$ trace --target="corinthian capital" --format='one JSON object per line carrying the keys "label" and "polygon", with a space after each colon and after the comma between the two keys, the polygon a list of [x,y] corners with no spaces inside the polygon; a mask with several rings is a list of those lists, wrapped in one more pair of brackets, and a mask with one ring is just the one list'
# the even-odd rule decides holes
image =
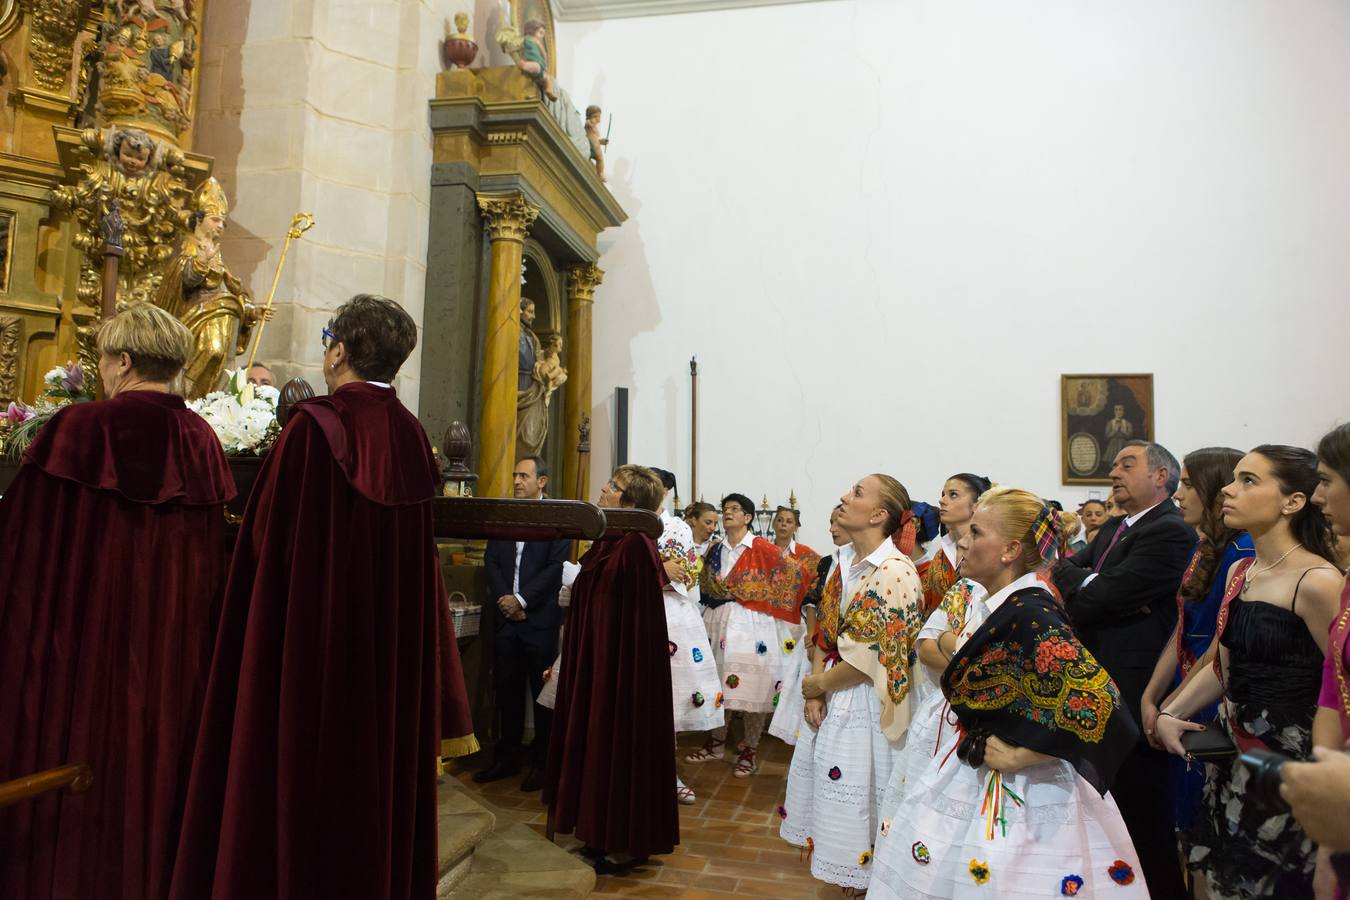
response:
{"label": "corinthian capital", "polygon": [[539,213],[539,208],[533,205],[520,193],[512,194],[478,194],[477,198],[480,211],[488,226],[490,236],[493,241],[504,240],[522,242]]}
{"label": "corinthian capital", "polygon": [[568,282],[568,296],[569,300],[593,301],[595,289],[603,282],[604,271],[593,263],[581,263],[567,266]]}

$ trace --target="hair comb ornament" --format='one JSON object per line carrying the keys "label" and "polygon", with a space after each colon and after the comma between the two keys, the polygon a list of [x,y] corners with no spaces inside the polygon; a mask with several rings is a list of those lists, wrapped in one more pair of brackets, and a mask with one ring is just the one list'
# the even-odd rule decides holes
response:
{"label": "hair comb ornament", "polygon": [[1045,504],[1037,517],[1032,529],[1032,536],[1042,561],[1048,564],[1054,560],[1058,539],[1063,529],[1063,523],[1058,511]]}

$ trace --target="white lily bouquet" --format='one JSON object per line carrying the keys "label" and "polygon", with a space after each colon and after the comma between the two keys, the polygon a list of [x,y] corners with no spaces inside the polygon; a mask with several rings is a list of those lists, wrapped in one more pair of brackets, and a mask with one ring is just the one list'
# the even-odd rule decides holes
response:
{"label": "white lily bouquet", "polygon": [[280,431],[275,417],[280,392],[272,386],[252,385],[247,383],[244,369],[227,372],[229,379],[225,390],[210,393],[206,397],[189,403],[187,407],[203,417],[210,424],[220,440],[227,455],[234,456],[259,455],[272,445]]}

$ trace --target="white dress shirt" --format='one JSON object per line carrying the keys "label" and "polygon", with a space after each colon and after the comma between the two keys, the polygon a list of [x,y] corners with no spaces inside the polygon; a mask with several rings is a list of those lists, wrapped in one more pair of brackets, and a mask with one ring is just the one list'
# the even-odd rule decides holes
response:
{"label": "white dress shirt", "polygon": [[728,576],[745,549],[753,545],[755,536],[748,528],[742,539],[733,546],[728,538],[724,537],[721,542],[723,548],[719,568],[718,577],[724,579]]}

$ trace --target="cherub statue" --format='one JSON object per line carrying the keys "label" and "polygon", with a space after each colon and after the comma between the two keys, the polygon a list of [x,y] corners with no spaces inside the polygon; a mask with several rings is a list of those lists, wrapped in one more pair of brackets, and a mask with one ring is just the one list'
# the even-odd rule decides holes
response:
{"label": "cherub statue", "polygon": [[129,178],[139,178],[154,166],[155,143],[146,133],[137,129],[125,129],[112,133],[108,146],[108,159],[116,169]]}
{"label": "cherub statue", "polygon": [[590,146],[590,157],[595,163],[597,174],[602,182],[606,180],[605,173],[605,148],[609,142],[607,138],[601,137],[600,132],[600,125],[602,110],[598,105],[587,106],[586,113],[585,130]]}
{"label": "cherub statue", "polygon": [[548,71],[548,61],[545,45],[546,26],[541,19],[530,19],[525,22],[523,30],[524,38],[523,45],[517,63],[518,68],[536,81],[549,99],[557,101],[558,97],[551,77]]}
{"label": "cherub statue", "polygon": [[542,384],[545,390],[544,403],[547,407],[551,394],[567,381],[568,374],[560,362],[563,344],[561,335],[554,334],[547,337],[542,343],[540,357],[535,366],[534,373],[535,379]]}
{"label": "cherub statue", "polygon": [[183,397],[196,400],[219,388],[225,371],[246,348],[252,328],[261,318],[271,319],[271,310],[259,311],[240,281],[229,272],[222,261],[219,240],[225,228],[228,203],[220,184],[210,177],[198,192],[188,224],[192,230],[165,274],[156,303],[182,321],[193,335],[194,346],[184,370]]}

